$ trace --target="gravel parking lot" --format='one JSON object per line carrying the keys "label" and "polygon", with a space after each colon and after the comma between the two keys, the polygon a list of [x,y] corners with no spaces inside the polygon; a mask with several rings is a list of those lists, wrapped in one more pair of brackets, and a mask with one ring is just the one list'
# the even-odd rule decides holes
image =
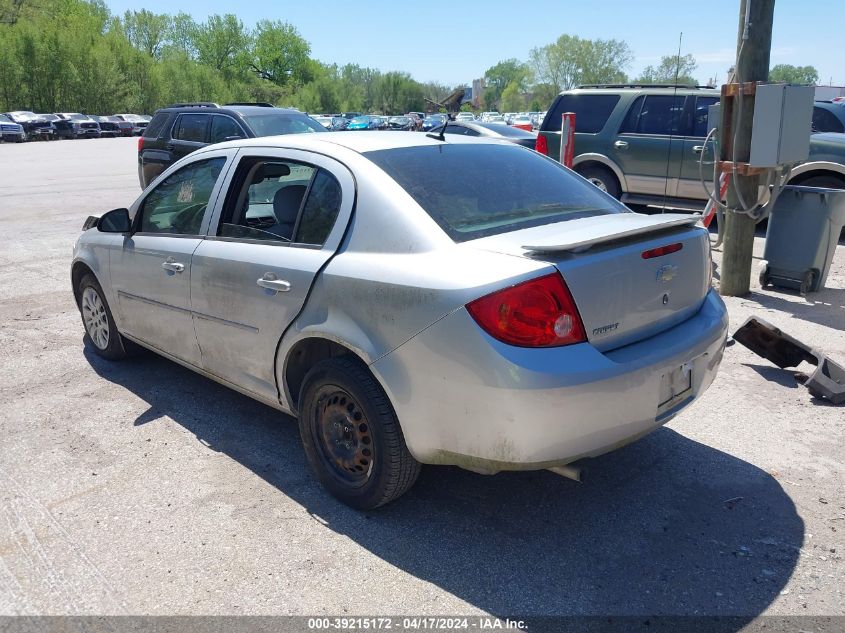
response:
{"label": "gravel parking lot", "polygon": [[[581,484],[544,472],[483,476],[452,468],[425,468],[415,489],[394,504],[368,515],[354,511],[329,498],[310,474],[294,420],[150,353],[117,364],[102,360],[83,347],[83,328],[71,294],[69,268],[72,246],[87,215],[129,204],[139,192],[134,138],[0,145],[0,483],[0,614],[522,614],[622,614],[845,615],[845,410],[812,399],[793,377],[738,345],[728,348],[719,378],[696,406],[645,439],[589,463],[588,479]],[[806,297],[756,288],[749,297],[728,299],[733,328],[755,313],[845,363],[845,246],[840,243],[826,290]]]}

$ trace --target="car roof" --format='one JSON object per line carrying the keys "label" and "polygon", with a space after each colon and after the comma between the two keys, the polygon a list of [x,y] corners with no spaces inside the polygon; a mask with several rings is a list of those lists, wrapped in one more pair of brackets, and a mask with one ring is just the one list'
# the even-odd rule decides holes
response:
{"label": "car roof", "polygon": [[700,86],[694,86],[680,85],[676,86],[661,84],[632,84],[630,85],[585,85],[569,90],[564,90],[559,94],[613,94],[626,93],[639,94],[643,93],[663,95],[697,95],[720,96],[719,89]]}
{"label": "car roof", "polygon": [[306,114],[298,110],[290,108],[283,108],[252,105],[227,105],[218,107],[208,106],[172,106],[159,109],[158,112],[197,113],[234,113],[244,115],[259,115],[273,113],[290,114],[306,116]]}
{"label": "car roof", "polygon": [[[210,149],[253,147],[278,147],[316,151],[331,154],[333,146],[339,146],[357,153],[399,148],[441,145],[445,142],[422,133],[391,131],[362,131],[354,133],[342,132],[328,132],[316,134],[293,134],[242,139],[209,146]],[[481,143],[500,144],[500,140],[478,138],[466,139],[460,137],[456,139],[448,139],[448,143],[457,140],[464,143],[468,140]]]}

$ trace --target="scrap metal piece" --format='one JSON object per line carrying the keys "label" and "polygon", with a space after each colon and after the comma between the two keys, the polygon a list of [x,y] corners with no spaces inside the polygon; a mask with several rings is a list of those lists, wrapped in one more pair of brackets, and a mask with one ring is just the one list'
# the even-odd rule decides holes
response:
{"label": "scrap metal piece", "polygon": [[733,335],[734,339],[757,354],[781,368],[797,367],[803,360],[818,367],[803,383],[813,396],[825,399],[835,404],[845,403],[845,368],[836,363],[824,354],[790,336],[766,321],[757,317],[749,317],[746,321]]}

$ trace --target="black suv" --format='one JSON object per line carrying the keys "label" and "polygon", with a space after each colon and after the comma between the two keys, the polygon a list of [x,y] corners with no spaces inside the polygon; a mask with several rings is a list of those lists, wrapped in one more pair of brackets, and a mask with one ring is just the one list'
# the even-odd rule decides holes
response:
{"label": "black suv", "polygon": [[277,108],[267,103],[234,103],[221,106],[210,102],[177,104],[158,110],[146,128],[138,144],[138,169],[140,184],[143,189],[173,163],[194,151],[211,144],[238,139],[296,133],[314,133],[327,132],[322,125],[298,110]]}

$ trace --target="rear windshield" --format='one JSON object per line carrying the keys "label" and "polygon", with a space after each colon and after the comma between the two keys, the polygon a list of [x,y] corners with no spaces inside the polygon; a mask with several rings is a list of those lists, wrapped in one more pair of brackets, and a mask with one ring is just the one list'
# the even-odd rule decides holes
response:
{"label": "rear windshield", "polygon": [[542,128],[543,131],[560,131],[561,127],[562,114],[566,112],[575,112],[575,131],[582,133],[598,133],[603,129],[620,98],[619,95],[607,94],[593,94],[577,93],[563,95],[558,99],[553,108],[545,118]]}
{"label": "rear windshield", "polygon": [[256,115],[243,116],[255,134],[260,137],[286,134],[318,132],[326,132],[325,128],[320,124],[309,117],[303,116],[295,116],[272,114]]}
{"label": "rear windshield", "polygon": [[525,148],[509,144],[464,143],[420,146],[373,151],[363,154],[403,187],[456,243],[491,235],[578,218],[622,212],[626,209],[619,203],[559,164]]}

